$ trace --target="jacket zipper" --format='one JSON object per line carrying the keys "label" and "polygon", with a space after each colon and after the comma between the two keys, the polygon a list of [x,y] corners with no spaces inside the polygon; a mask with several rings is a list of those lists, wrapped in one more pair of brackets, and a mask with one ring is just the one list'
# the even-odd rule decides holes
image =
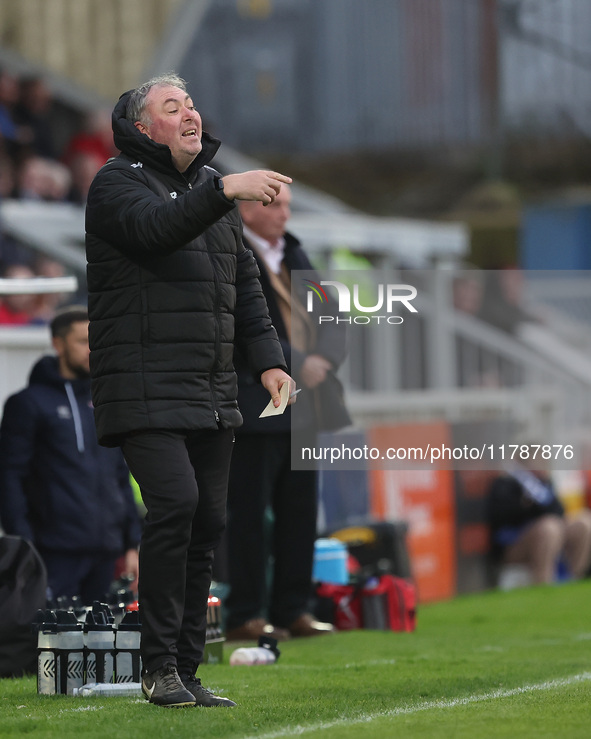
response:
{"label": "jacket zipper", "polygon": [[74,426],[77,449],[79,453],[83,454],[85,450],[84,436],[81,416],[76,396],[71,383],[69,382],[65,382],[65,390],[71,410]]}
{"label": "jacket zipper", "polygon": [[[219,316],[218,314],[219,300],[219,286],[217,276],[210,254],[208,250],[208,257],[211,265],[214,278],[215,292],[215,297],[213,309],[215,322],[215,347],[214,366],[217,362],[219,357],[220,341]],[[214,374],[213,366],[209,374],[209,382],[215,422],[219,425],[221,421],[219,413],[216,407],[213,378]],[[191,183],[183,177],[189,190],[193,189]]]}
{"label": "jacket zipper", "polygon": [[208,257],[212,267],[215,290],[215,295],[213,308],[215,332],[214,353],[214,362],[210,371],[209,380],[213,407],[216,424],[220,424],[220,418],[219,413],[216,407],[216,403],[214,391],[214,377],[215,367],[219,360],[221,340],[220,342],[219,309],[219,284],[217,275],[211,255],[208,249]]}
{"label": "jacket zipper", "polygon": [[[214,346],[215,350],[214,361],[214,365],[210,371],[209,376],[209,382],[213,408],[214,418],[217,425],[219,425],[221,421],[216,405],[214,390],[214,368],[219,358],[220,344],[219,309],[219,285],[213,262],[208,249],[208,256],[212,269],[214,279],[215,291],[215,297],[213,309],[215,325],[215,341]],[[183,175],[183,178],[189,190],[193,190],[192,185]]]}
{"label": "jacket zipper", "polygon": [[[209,374],[209,383],[215,421],[218,426],[222,422],[216,405],[214,389],[214,381],[215,365],[219,362],[220,348],[220,328],[219,307],[220,293],[218,277],[215,268],[209,249],[207,249],[208,258],[212,269],[215,291],[215,295],[213,309],[215,332],[214,351],[214,361]],[[191,183],[187,181],[188,189],[192,189]]]}

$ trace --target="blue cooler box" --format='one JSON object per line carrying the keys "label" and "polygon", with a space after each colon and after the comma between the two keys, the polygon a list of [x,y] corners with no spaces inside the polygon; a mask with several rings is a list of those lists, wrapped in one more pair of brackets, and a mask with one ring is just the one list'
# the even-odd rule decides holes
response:
{"label": "blue cooler box", "polygon": [[348,584],[349,579],[347,567],[348,550],[345,544],[337,539],[329,538],[321,538],[316,540],[315,545],[313,569],[313,580],[316,581],[337,584]]}

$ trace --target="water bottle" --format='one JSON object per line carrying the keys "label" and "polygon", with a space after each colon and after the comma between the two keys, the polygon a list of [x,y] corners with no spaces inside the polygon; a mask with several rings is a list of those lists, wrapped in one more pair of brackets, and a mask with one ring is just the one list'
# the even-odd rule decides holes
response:
{"label": "water bottle", "polygon": [[141,627],[138,610],[126,613],[118,627],[115,636],[116,653],[115,658],[115,683],[139,683],[141,674],[140,641],[140,633]]}
{"label": "water bottle", "polygon": [[55,613],[50,610],[38,610],[33,625],[33,630],[38,632],[37,686],[37,693],[45,695],[54,695],[57,691],[57,626]]}
{"label": "water bottle", "polygon": [[243,665],[270,664],[276,662],[276,655],[270,650],[260,647],[254,647],[252,648],[237,648],[232,654],[229,662],[231,666]]}
{"label": "water bottle", "polygon": [[63,694],[72,695],[75,688],[81,687],[84,682],[84,637],[82,629],[82,624],[78,623],[76,616],[72,611],[58,610],[56,614],[57,641],[58,651],[57,672],[56,681],[59,693]]}
{"label": "water bottle", "polygon": [[238,648],[231,654],[229,662],[231,666],[244,665],[271,664],[277,661],[281,651],[277,648],[277,640],[270,637],[260,636],[257,647],[249,648]]}
{"label": "water bottle", "polygon": [[113,625],[109,622],[112,617],[108,614],[108,607],[94,602],[92,610],[87,612],[84,627],[84,639],[86,650],[86,682],[91,683],[113,683],[114,666],[113,662],[114,644],[114,636]]}
{"label": "water bottle", "polygon": [[127,697],[141,697],[142,693],[141,682],[134,682],[132,683],[87,683],[78,688],[74,689],[73,695],[79,697],[91,697],[95,696],[102,697],[112,696]]}

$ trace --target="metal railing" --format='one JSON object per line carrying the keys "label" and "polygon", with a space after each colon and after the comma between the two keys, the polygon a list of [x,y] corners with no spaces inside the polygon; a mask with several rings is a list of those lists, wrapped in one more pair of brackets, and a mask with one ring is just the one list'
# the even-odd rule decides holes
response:
{"label": "metal railing", "polygon": [[[416,302],[419,312],[410,323],[388,329],[383,325],[360,326],[350,331],[348,357],[340,373],[347,391],[347,402],[358,426],[368,426],[378,423],[418,422],[444,419],[448,421],[507,420],[554,438],[586,434],[586,429],[591,428],[591,358],[583,341],[577,346],[555,332],[549,324],[526,320],[517,325],[513,334],[501,330],[478,318],[454,309],[451,285],[455,274],[446,268],[424,271],[420,277],[423,287]],[[396,282],[413,282],[408,274]],[[389,273],[381,273],[384,281]]]}

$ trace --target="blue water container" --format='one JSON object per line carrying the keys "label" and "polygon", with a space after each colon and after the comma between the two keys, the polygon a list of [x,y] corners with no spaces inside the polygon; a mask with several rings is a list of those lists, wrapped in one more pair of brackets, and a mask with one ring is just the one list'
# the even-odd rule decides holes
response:
{"label": "blue water container", "polygon": [[313,580],[316,581],[338,584],[347,584],[349,579],[347,568],[347,549],[345,543],[333,538],[318,538],[315,543],[313,570]]}

